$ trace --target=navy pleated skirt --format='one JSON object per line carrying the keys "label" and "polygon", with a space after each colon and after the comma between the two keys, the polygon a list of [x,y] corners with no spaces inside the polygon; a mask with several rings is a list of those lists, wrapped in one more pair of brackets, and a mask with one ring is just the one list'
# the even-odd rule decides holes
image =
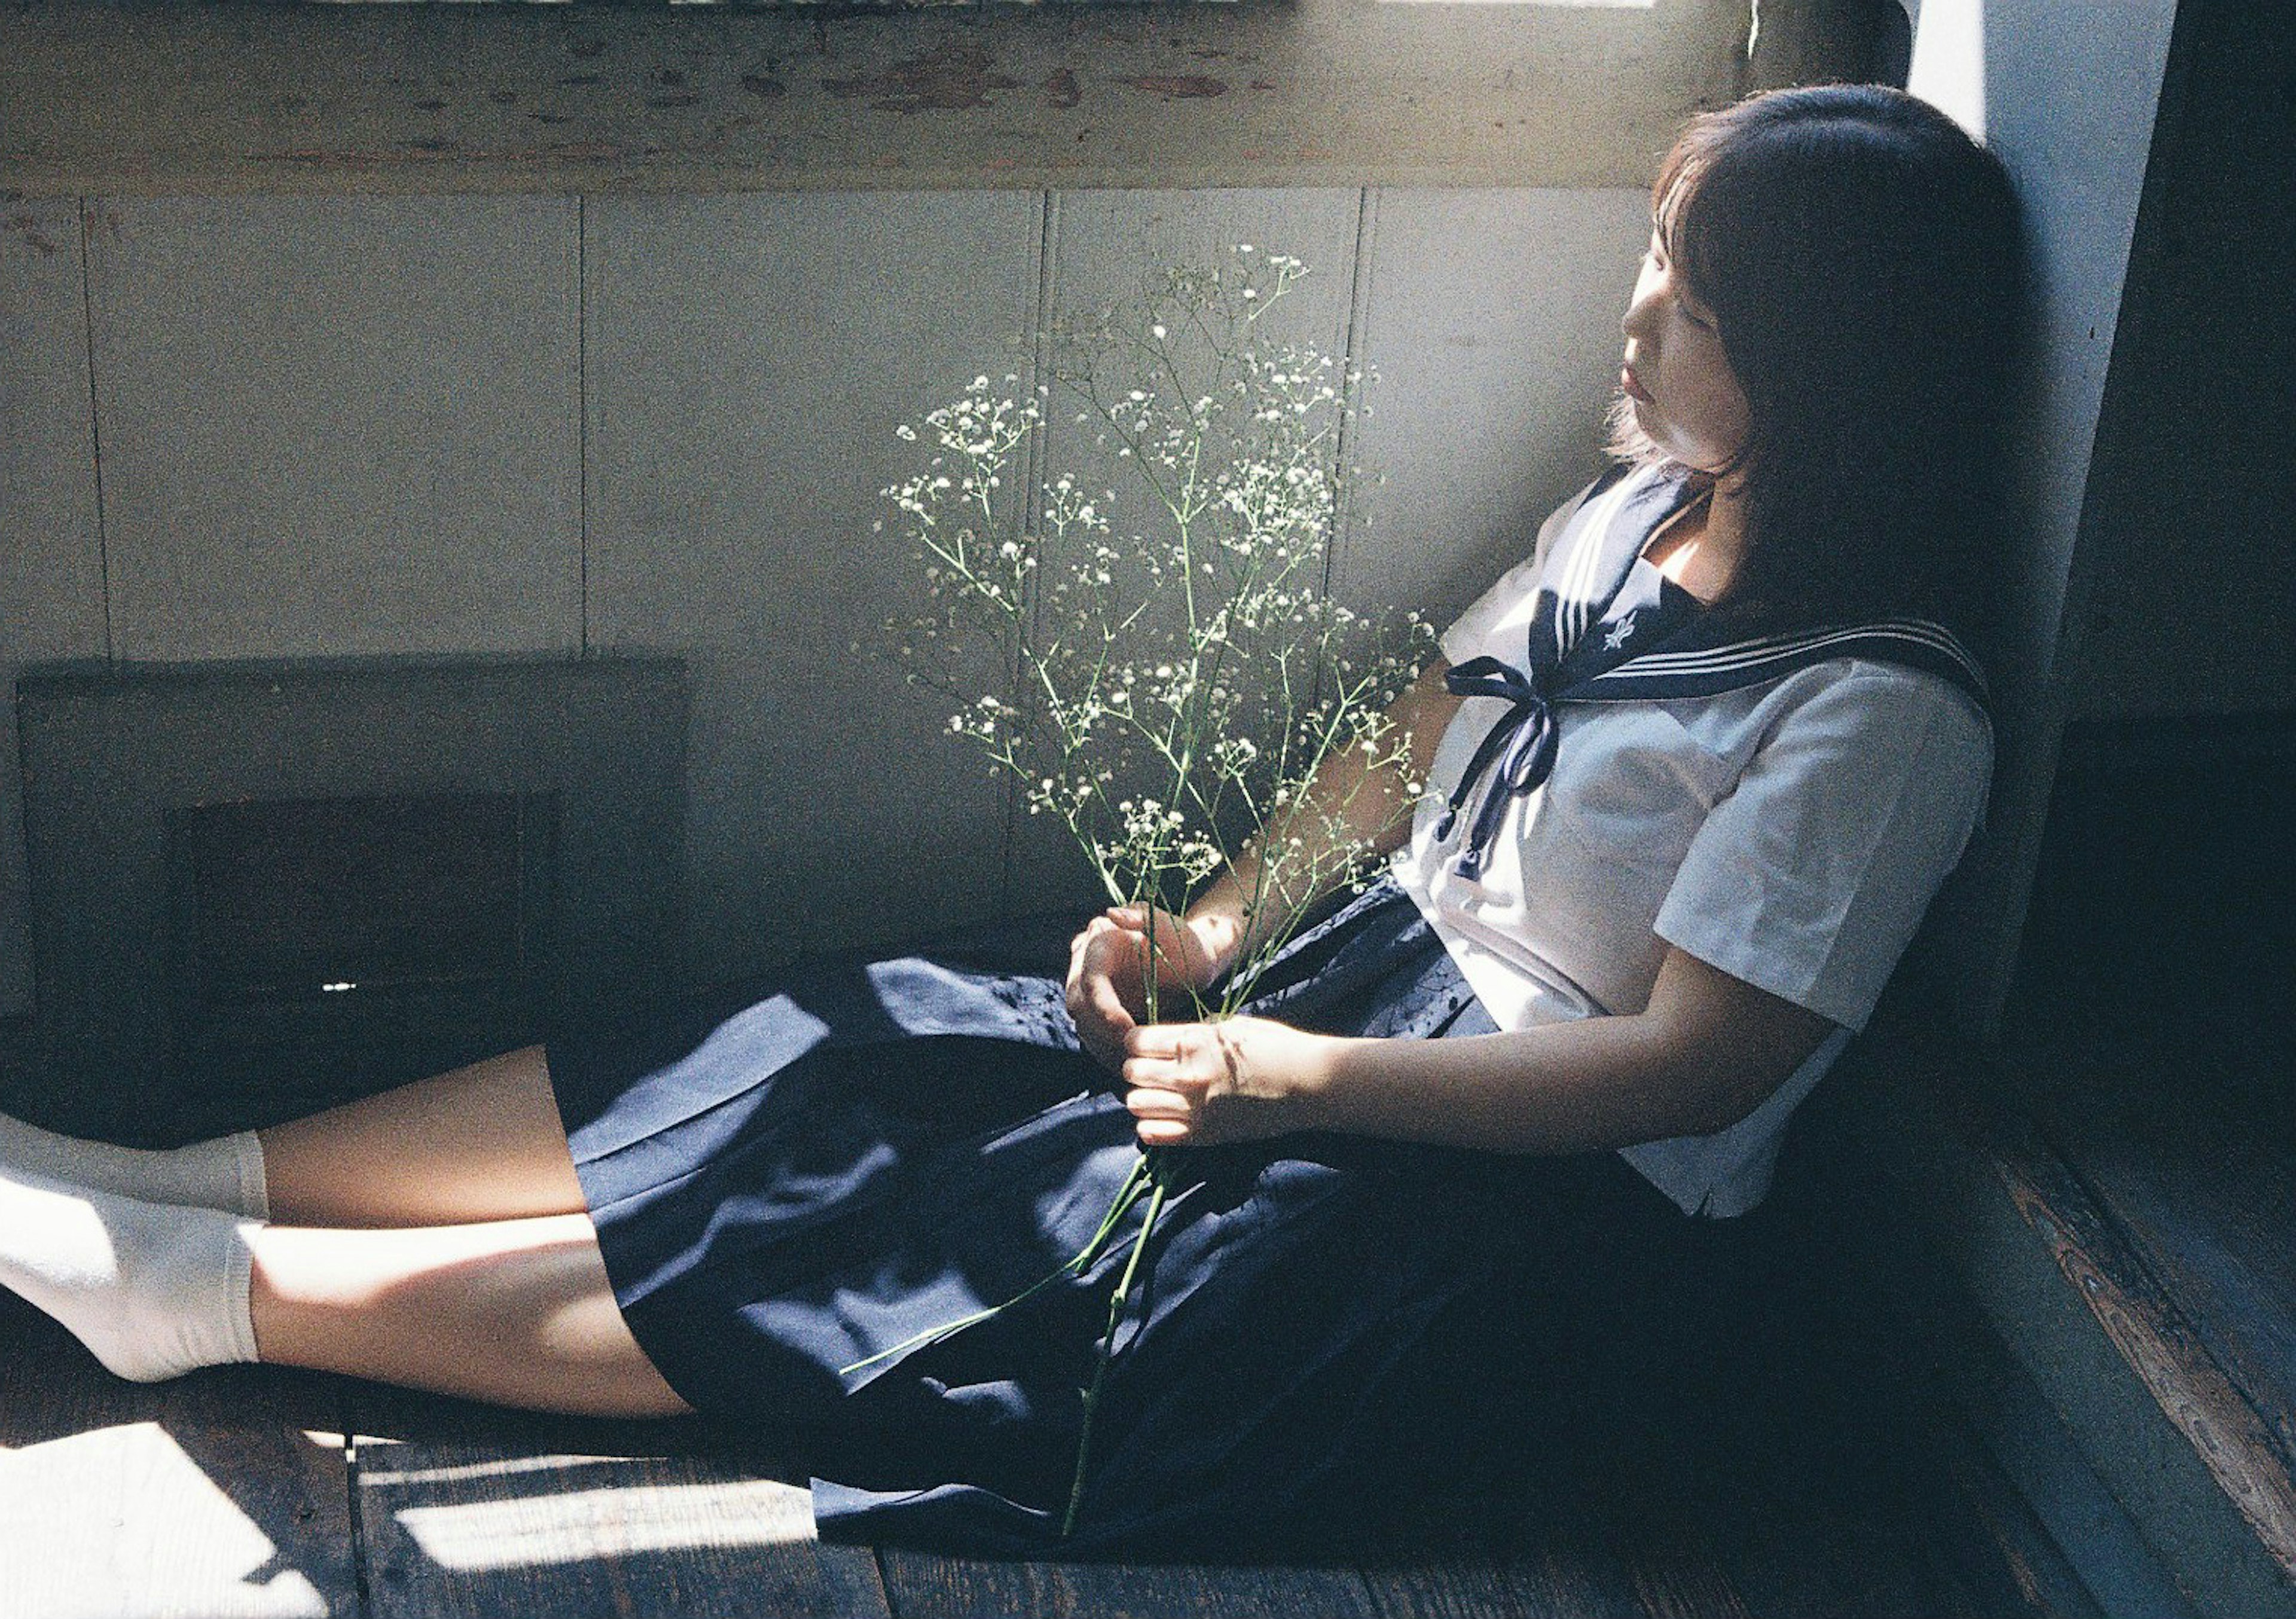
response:
{"label": "navy pleated skirt", "polygon": [[[701,1008],[640,1030],[553,1039],[548,1067],[617,1298],[636,1338],[670,1386],[701,1413],[795,1447],[808,1465],[823,1534],[1002,1553],[1241,1549],[1349,1523],[1493,1447],[1535,1443],[1539,1412],[1568,1399],[1575,1368],[1617,1358],[1634,1317],[1715,1269],[1718,1222],[1689,1220],[1612,1154],[1538,1159],[1313,1134],[1173,1153],[1177,1180],[1118,1329],[1092,1432],[1089,1468],[1073,1535],[1062,1539],[1085,1402],[1114,1289],[1144,1204],[1093,1263],[1006,1312],[939,1341],[882,1353],[1032,1287],[1086,1247],[1135,1164],[1132,1122],[1104,1072],[1079,1052],[1061,985],[1070,926],[1013,929],[898,961],[832,959],[797,968],[740,1007]],[[1323,1032],[1433,1039],[1493,1028],[1411,901],[1384,879],[1288,947],[1249,1010]]]}

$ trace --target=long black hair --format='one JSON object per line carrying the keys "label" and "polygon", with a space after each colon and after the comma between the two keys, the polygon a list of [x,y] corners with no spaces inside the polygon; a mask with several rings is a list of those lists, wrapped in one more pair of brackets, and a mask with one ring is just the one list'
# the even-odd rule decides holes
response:
{"label": "long black hair", "polygon": [[[2003,167],[1941,111],[1906,94],[1878,86],[1829,86],[1769,92],[1694,119],[1665,158],[1652,195],[1658,239],[1694,297],[1713,313],[1722,349],[1748,401],[1749,436],[1729,470],[1742,477],[1749,548],[1725,599],[1726,607],[1804,623],[1841,623],[1911,614],[1935,618],[1966,637],[1980,627],[1983,585],[2000,544],[2004,418],[2024,314],[2023,259],[2016,202]],[[1612,447],[1638,460],[1661,457],[1628,427]]]}

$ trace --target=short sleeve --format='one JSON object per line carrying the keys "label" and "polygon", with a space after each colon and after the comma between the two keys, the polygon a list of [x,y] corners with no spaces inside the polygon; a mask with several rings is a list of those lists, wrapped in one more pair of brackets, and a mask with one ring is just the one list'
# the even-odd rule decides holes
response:
{"label": "short sleeve", "polygon": [[1857,664],[1789,710],[1764,740],[1730,793],[1716,804],[1695,835],[1652,927],[1660,938],[1734,976],[1854,1030],[1863,1026],[1934,895],[1958,860],[1983,812],[1992,759],[1990,730],[1981,712],[1960,692],[1936,677],[1879,665]]}

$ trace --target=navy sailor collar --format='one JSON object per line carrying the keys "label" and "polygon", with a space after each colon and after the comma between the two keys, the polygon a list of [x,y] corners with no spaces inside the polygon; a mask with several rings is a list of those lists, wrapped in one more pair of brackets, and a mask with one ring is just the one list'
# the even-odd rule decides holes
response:
{"label": "navy sailor collar", "polygon": [[1446,683],[1455,695],[1496,697],[1510,705],[1480,744],[1447,804],[1436,834],[1445,838],[1488,773],[1490,778],[1457,865],[1462,876],[1477,877],[1509,799],[1531,792],[1551,774],[1560,729],[1554,705],[1706,697],[1766,683],[1833,658],[1863,657],[1920,669],[1946,679],[1983,707],[1988,693],[1978,665],[1943,626],[1916,617],[1846,626],[1797,626],[1708,609],[1644,560],[1644,552],[1660,527],[1702,494],[1702,487],[1680,468],[1620,468],[1598,479],[1581,498],[1538,570],[1521,666],[1486,655],[1452,668]]}

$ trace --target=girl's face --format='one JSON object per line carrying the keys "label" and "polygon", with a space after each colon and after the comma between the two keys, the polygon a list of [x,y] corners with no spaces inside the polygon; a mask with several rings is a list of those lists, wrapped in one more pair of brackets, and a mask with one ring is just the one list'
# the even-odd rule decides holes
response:
{"label": "girl's face", "polygon": [[1694,299],[1669,258],[1654,229],[1622,327],[1627,340],[1620,383],[1643,432],[1668,456],[1694,470],[1717,472],[1730,465],[1744,445],[1749,426],[1747,400],[1725,356],[1711,312]]}

